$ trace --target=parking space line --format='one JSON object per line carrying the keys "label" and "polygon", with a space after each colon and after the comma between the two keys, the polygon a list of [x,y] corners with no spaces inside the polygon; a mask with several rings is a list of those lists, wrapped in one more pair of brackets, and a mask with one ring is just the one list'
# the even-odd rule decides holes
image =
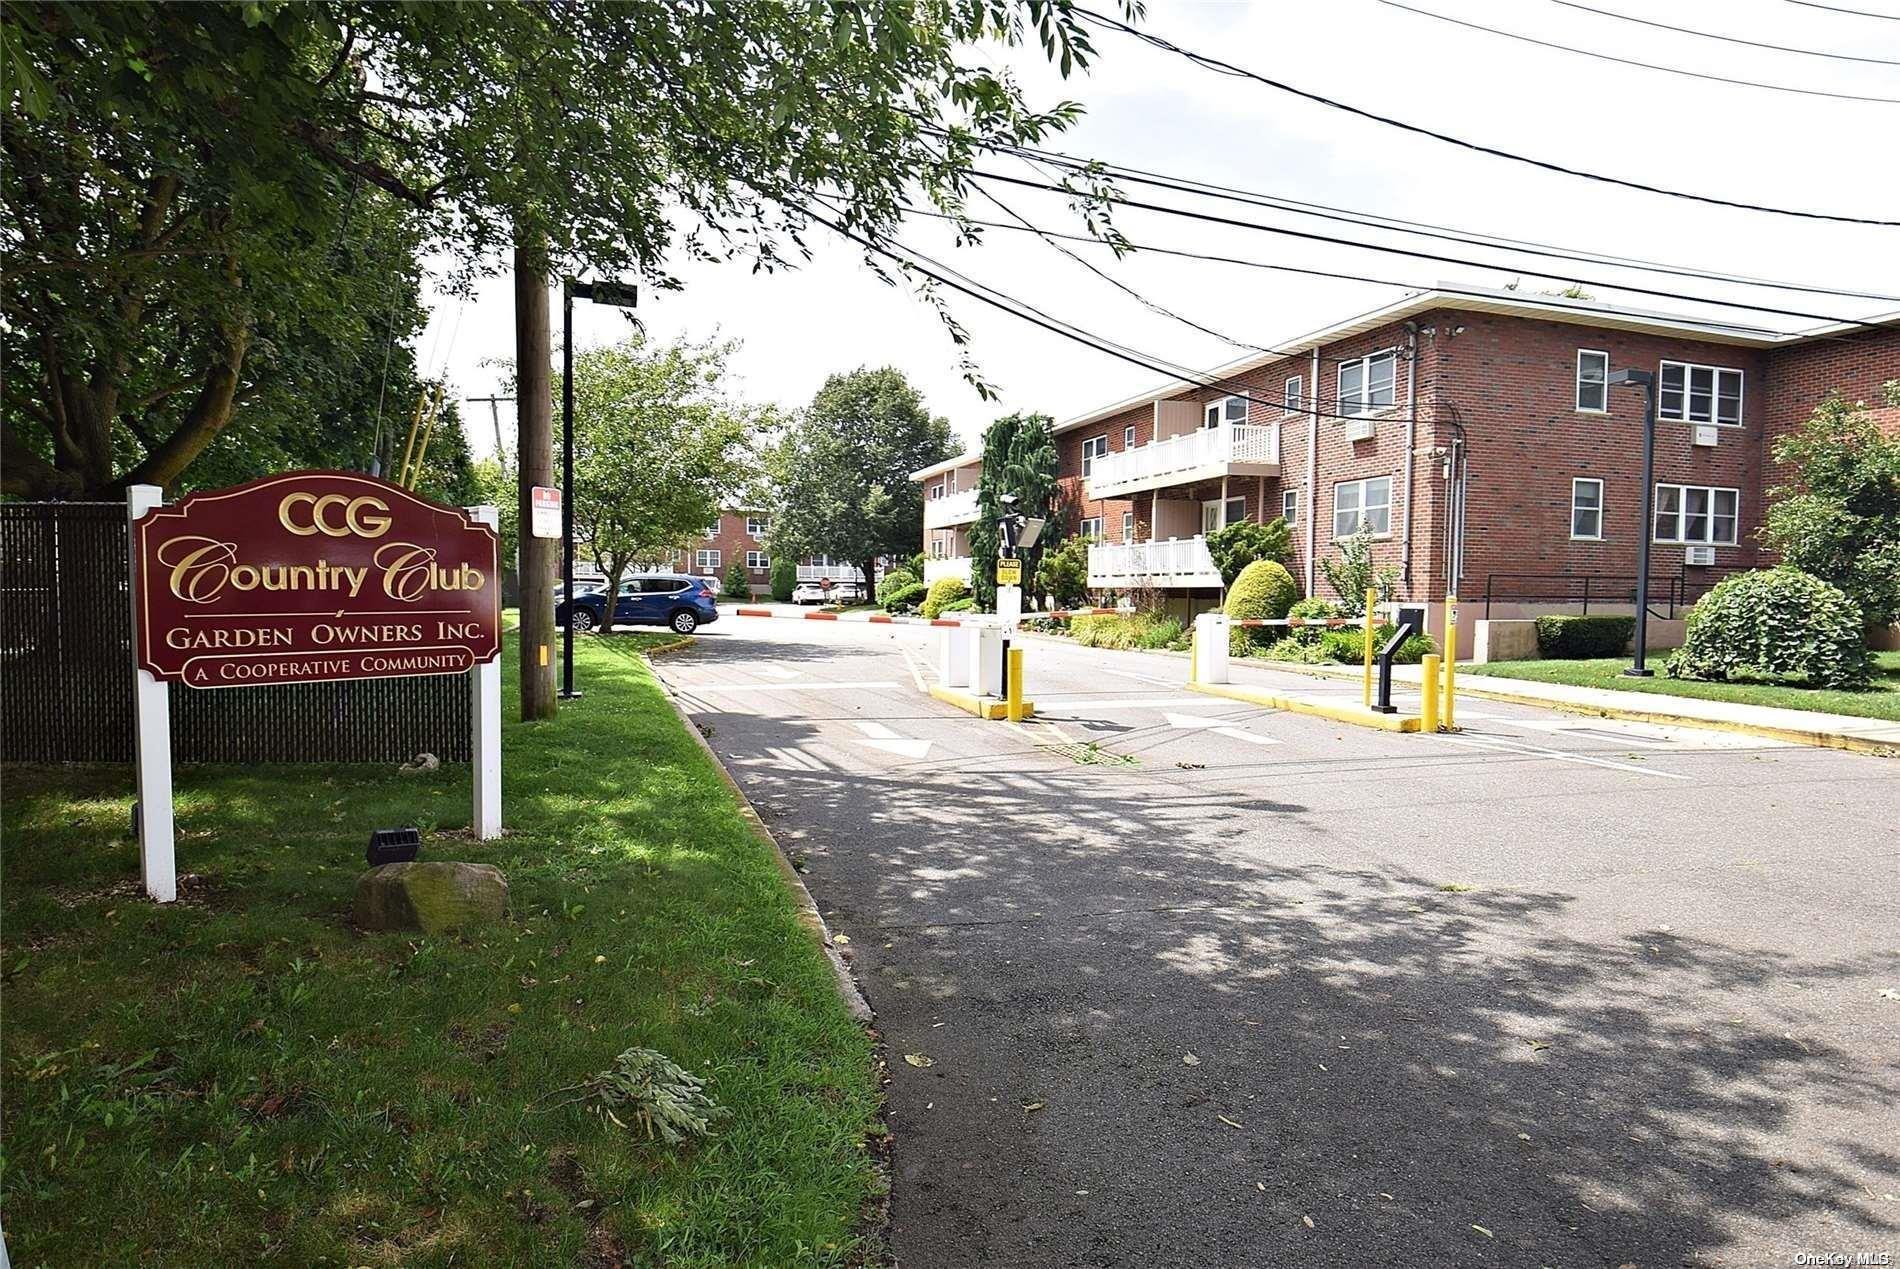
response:
{"label": "parking space line", "polygon": [[1589,765],[1635,774],[1687,781],[1694,778],[1687,775],[1533,745],[1523,742],[1495,737],[1463,736],[1443,736],[1446,741],[1491,752],[1543,758]]}

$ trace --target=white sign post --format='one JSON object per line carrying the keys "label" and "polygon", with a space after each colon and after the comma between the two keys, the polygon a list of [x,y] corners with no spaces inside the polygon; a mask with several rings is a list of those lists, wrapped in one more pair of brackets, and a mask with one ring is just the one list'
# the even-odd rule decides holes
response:
{"label": "white sign post", "polygon": [[[138,666],[133,659],[136,768],[135,829],[139,842],[145,891],[155,902],[170,902],[176,899],[176,876],[169,705],[169,685]],[[140,627],[138,562],[139,554],[130,530],[139,517],[163,502],[163,491],[159,486],[137,485],[128,488],[128,561],[133,630]]]}
{"label": "white sign post", "polygon": [[[502,832],[501,795],[501,660],[499,654],[486,662],[478,663],[470,673],[472,734],[471,745],[473,788],[472,827],[478,840],[498,839]],[[498,527],[498,508],[492,505],[469,507],[471,518],[477,523]],[[555,516],[558,529],[558,503]]]}
{"label": "white sign post", "polygon": [[[133,657],[136,776],[135,830],[139,840],[144,888],[156,903],[173,902],[177,895],[169,699],[170,685],[139,666]],[[501,837],[501,666],[499,653],[468,671],[471,687],[472,829],[479,840]],[[127,489],[128,564],[134,632],[141,628],[139,562],[140,552],[134,527],[141,516],[163,503],[163,490],[157,486],[137,485]],[[494,528],[499,524],[498,508],[490,504],[467,509],[472,521]]]}

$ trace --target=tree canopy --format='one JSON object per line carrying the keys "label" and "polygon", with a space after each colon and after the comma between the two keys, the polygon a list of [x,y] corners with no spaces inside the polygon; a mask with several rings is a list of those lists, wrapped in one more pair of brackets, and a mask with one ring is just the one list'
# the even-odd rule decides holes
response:
{"label": "tree canopy", "polygon": [[[1832,394],[1814,412],[1802,428],[1775,442],[1774,459],[1783,467],[1789,483],[1773,489],[1761,539],[1792,566],[1835,585],[1859,605],[1869,625],[1886,625],[1900,618],[1900,437],[1886,437],[1864,409]],[[1888,398],[1900,405],[1900,393],[1889,385]]]}
{"label": "tree canopy", "polygon": [[7,75],[3,173],[6,338],[5,491],[37,497],[109,493],[137,480],[174,486],[234,421],[283,386],[291,415],[308,412],[326,377],[354,374],[365,351],[412,334],[419,314],[405,298],[420,250],[447,250],[476,270],[517,242],[554,270],[636,272],[668,288],[670,257],[743,258],[770,269],[803,255],[814,190],[827,191],[826,216],[875,244],[889,239],[911,199],[958,212],[971,160],[985,142],[1036,140],[1075,117],[1073,102],[1032,110],[1012,80],[967,55],[971,46],[1036,40],[1065,75],[1093,55],[1087,32],[1067,0],[914,0],[881,4],[410,5],[340,0],[230,0],[206,4],[12,4],[0,7]]}
{"label": "tree canopy", "polygon": [[1017,413],[997,419],[986,431],[982,448],[983,460],[978,486],[978,519],[970,526],[972,592],[979,610],[994,611],[996,604],[995,564],[999,554],[998,519],[1006,511],[1001,497],[1012,494],[1017,500],[1013,512],[1047,521],[1036,546],[1020,552],[1029,589],[1042,588],[1040,563],[1046,549],[1058,543],[1064,529],[1057,514],[1057,456],[1052,419],[1046,415]]}
{"label": "tree canopy", "polygon": [[722,508],[754,499],[761,461],[754,442],[779,427],[776,410],[742,404],[730,396],[728,363],[736,342],[677,342],[655,347],[637,332],[618,344],[579,352],[575,359],[575,418],[576,452],[574,507],[576,549],[588,552],[606,576],[615,580],[633,563],[657,564],[717,521]]}
{"label": "tree canopy", "polygon": [[928,414],[921,397],[897,369],[886,367],[831,375],[774,450],[771,466],[774,487],[771,544],[774,555],[822,554],[863,566],[869,587],[877,557],[912,555],[922,536],[922,490],[910,474],[953,453],[948,420]]}

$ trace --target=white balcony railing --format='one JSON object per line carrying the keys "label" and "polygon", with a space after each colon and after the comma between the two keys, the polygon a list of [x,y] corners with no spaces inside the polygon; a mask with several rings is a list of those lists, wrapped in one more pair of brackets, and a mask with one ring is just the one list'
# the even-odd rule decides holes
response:
{"label": "white balcony railing", "polygon": [[1088,584],[1091,589],[1121,589],[1143,586],[1162,588],[1219,587],[1223,582],[1203,538],[1198,537],[1147,542],[1092,544],[1088,550]]}
{"label": "white balcony railing", "polygon": [[978,518],[977,491],[973,489],[946,494],[939,498],[924,500],[924,525],[927,530],[973,522]]}
{"label": "white balcony railing", "polygon": [[945,577],[953,577],[968,582],[971,574],[972,562],[969,557],[952,557],[948,558],[927,558],[924,562],[923,580],[927,585]]}
{"label": "white balcony railing", "polygon": [[1280,459],[1280,426],[1276,424],[1223,424],[1217,427],[1200,429],[1134,448],[1093,458],[1087,483],[1090,498],[1101,498],[1228,474],[1237,464],[1248,467],[1248,474],[1275,475]]}
{"label": "white balcony railing", "polygon": [[835,582],[848,582],[863,583],[863,576],[861,568],[843,564],[810,564],[802,563],[797,566],[797,581],[802,582],[815,582],[828,578]]}

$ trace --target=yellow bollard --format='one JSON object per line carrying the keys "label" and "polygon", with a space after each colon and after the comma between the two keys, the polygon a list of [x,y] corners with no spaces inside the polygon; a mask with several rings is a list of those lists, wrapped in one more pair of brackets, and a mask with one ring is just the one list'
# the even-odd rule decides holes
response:
{"label": "yellow bollard", "polygon": [[1458,600],[1456,594],[1447,594],[1446,609],[1444,663],[1444,685],[1442,709],[1443,730],[1455,731],[1455,682],[1457,655]]}
{"label": "yellow bollard", "polygon": [[1021,723],[1023,716],[1023,648],[1013,647],[1008,650],[1006,711],[1008,722]]}
{"label": "yellow bollard", "polygon": [[1439,724],[1438,674],[1440,658],[1435,653],[1423,657],[1422,668],[1421,730],[1427,733],[1437,732]]}
{"label": "yellow bollard", "polygon": [[1190,657],[1188,683],[1191,685],[1197,682],[1198,654],[1198,622],[1190,626],[1190,644],[1189,653]]}
{"label": "yellow bollard", "polygon": [[1363,644],[1363,705],[1368,709],[1372,706],[1374,685],[1373,673],[1374,655],[1375,607],[1377,600],[1377,589],[1368,588],[1365,593],[1365,610]]}

